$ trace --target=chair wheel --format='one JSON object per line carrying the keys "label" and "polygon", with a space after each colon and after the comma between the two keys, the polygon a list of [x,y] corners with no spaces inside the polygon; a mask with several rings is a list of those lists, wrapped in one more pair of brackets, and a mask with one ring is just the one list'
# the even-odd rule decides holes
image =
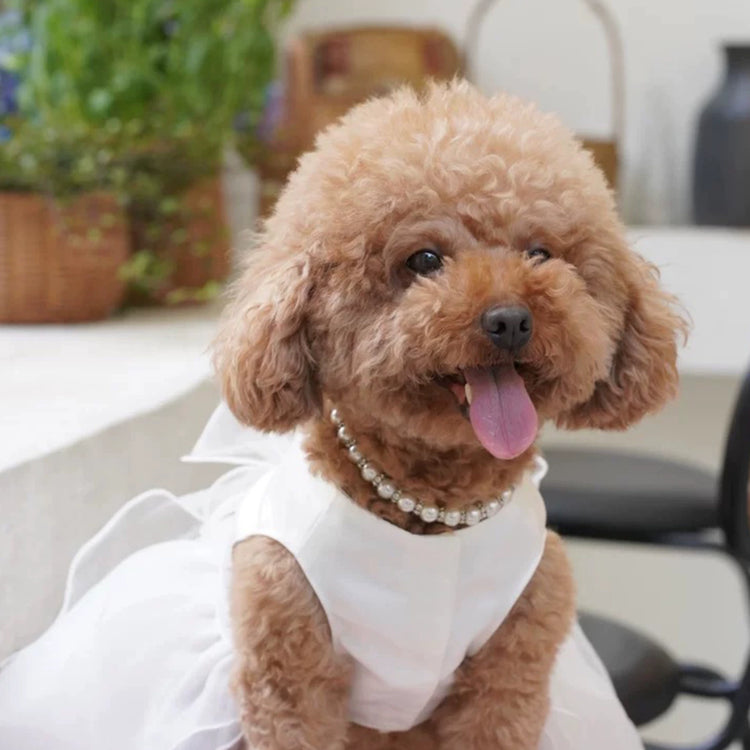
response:
{"label": "chair wheel", "polygon": [[679,666],[661,646],[643,634],[621,624],[605,618],[581,612],[579,619],[582,629],[603,662],[611,678],[617,694],[629,718],[638,726],[648,723],[667,711],[679,692],[680,676]]}

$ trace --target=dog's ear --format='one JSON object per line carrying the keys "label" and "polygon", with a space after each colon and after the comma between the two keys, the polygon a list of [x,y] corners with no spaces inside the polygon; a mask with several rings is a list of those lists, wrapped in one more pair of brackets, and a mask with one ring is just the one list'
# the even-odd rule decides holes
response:
{"label": "dog's ear", "polygon": [[677,393],[678,377],[676,364],[678,339],[686,334],[688,326],[676,310],[676,299],[661,288],[656,269],[625,246],[623,242],[616,250],[617,261],[612,268],[625,290],[624,309],[616,346],[607,379],[598,382],[591,398],[558,418],[559,424],[570,429],[587,428],[621,430],[660,408]]}
{"label": "dog's ear", "polygon": [[307,254],[279,253],[262,240],[255,249],[250,251],[250,260],[243,274],[232,290],[232,298],[224,313],[219,334],[214,344],[214,363],[227,404],[240,421],[265,431],[286,431],[313,415],[319,408],[320,395],[316,384],[314,364],[306,328],[306,315],[313,287],[311,259]]}

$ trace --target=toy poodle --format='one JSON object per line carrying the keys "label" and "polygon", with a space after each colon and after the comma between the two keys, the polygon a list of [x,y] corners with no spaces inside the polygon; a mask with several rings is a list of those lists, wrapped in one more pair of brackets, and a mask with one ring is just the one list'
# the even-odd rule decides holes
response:
{"label": "toy poodle", "polygon": [[[494,516],[534,465],[538,430],[548,420],[564,428],[623,429],[659,407],[676,392],[676,334],[683,328],[672,298],[660,289],[655,270],[628,247],[611,192],[591,157],[556,119],[509,95],[486,98],[463,81],[417,94],[409,89],[362,104],[318,137],[315,150],[301,159],[235,286],[216,347],[216,364],[228,405],[240,421],[264,431],[302,430],[312,472],[335,486],[363,510],[413,535],[459,536]],[[389,683],[367,679],[374,667],[339,644],[331,614],[311,586],[310,574],[279,540],[255,534],[235,547],[232,601],[237,660],[234,684],[249,745],[254,748],[462,748],[518,750],[537,748],[550,710],[550,679],[559,652],[574,625],[574,588],[561,539],[549,531],[540,560],[502,623],[463,653],[449,679],[416,688],[428,710],[397,719],[411,675],[394,672]],[[452,562],[438,563],[433,576],[449,587]],[[361,722],[352,722],[352,692],[356,698]],[[380,565],[397,561],[382,547]],[[392,686],[393,706],[381,693]]]}

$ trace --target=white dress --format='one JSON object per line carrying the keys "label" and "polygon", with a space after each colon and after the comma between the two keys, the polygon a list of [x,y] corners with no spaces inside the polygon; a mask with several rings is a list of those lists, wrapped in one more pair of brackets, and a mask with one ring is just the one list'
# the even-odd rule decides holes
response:
{"label": "white dress", "polygon": [[[221,462],[236,465],[209,489],[178,498],[164,491],[152,491],[134,499],[79,551],[72,564],[61,614],[44,635],[8,660],[0,671],[0,749],[5,750],[100,750],[229,750],[240,746],[241,736],[237,709],[228,687],[233,657],[227,598],[231,548],[236,539],[259,533],[276,539],[295,555],[326,612],[335,649],[350,655],[355,665],[350,704],[350,719],[384,731],[403,730],[424,720],[450,689],[453,673],[465,656],[477,652],[503,620],[537,567],[543,547],[545,516],[535,477],[526,477],[501,513],[476,526],[446,535],[425,537],[408,534],[361,509],[332,485],[310,475],[297,438],[261,435],[238,425],[224,406],[218,408],[188,460]],[[642,743],[620,705],[600,662],[577,625],[561,648],[551,679],[551,708],[538,750],[642,750]]]}

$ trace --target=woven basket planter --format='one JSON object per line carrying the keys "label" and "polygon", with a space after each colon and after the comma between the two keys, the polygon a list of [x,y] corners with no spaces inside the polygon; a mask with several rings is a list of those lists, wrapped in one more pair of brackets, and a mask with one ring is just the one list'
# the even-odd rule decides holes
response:
{"label": "woven basket planter", "polygon": [[0,323],[56,323],[91,321],[105,318],[121,305],[124,295],[124,285],[118,277],[118,270],[129,254],[130,244],[126,219],[114,196],[103,193],[85,194],[69,200],[57,201],[41,194],[0,192]]}
{"label": "woven basket planter", "polygon": [[[223,193],[220,178],[216,176],[197,182],[178,197],[179,208],[174,217],[153,219],[133,211],[130,216],[133,247],[137,249],[144,247],[155,247],[160,257],[173,264],[173,271],[163,282],[146,294],[140,294],[133,298],[134,302],[160,303],[180,301],[180,291],[200,290],[210,281],[220,282],[226,279],[231,269],[229,233],[227,227]],[[195,301],[188,293],[185,301]]]}

